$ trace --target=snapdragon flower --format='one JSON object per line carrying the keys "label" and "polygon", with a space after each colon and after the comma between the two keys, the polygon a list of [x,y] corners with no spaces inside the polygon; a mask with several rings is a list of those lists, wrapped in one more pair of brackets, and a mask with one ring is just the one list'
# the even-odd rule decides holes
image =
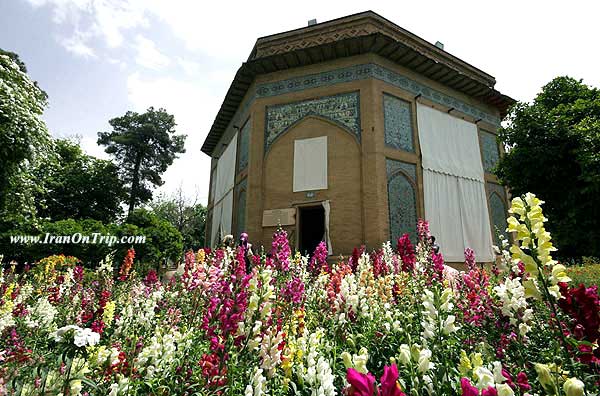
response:
{"label": "snapdragon flower", "polygon": [[56,342],[63,342],[67,340],[67,335],[73,330],[73,343],[78,347],[93,346],[99,343],[100,339],[100,334],[91,330],[90,328],[82,328],[76,325],[68,325],[60,328],[54,332],[49,335]]}

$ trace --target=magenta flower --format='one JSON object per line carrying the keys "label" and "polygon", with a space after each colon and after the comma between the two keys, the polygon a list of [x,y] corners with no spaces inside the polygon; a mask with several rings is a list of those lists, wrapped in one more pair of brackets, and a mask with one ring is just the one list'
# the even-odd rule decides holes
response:
{"label": "magenta flower", "polygon": [[348,382],[351,386],[348,393],[349,396],[373,396],[375,391],[375,377],[369,373],[370,374],[364,374],[358,371],[353,368],[348,368],[346,377]]}
{"label": "magenta flower", "polygon": [[519,372],[516,378],[516,382],[520,389],[525,392],[531,389],[531,385],[528,382],[528,378],[525,372]]}
{"label": "magenta flower", "polygon": [[391,366],[384,366],[384,372],[380,380],[380,388],[378,394],[380,396],[405,396],[405,394],[401,389],[398,380],[399,376],[398,371],[396,364],[392,364]]}
{"label": "magenta flower", "polygon": [[409,237],[409,234],[404,234],[398,239],[397,244],[397,250],[400,257],[402,261],[402,270],[406,272],[412,272],[414,268],[416,261],[414,246],[412,244]]}
{"label": "magenta flower", "polygon": [[462,392],[461,396],[479,396],[479,392],[478,388],[477,388],[471,384],[469,379],[464,377],[462,378],[461,379],[461,386]]}
{"label": "magenta flower", "polygon": [[497,390],[493,387],[491,387],[491,386],[487,388],[482,390],[482,396],[498,396],[498,394]]}
{"label": "magenta flower", "polygon": [[371,373],[364,374],[358,371],[353,368],[349,368],[347,372],[347,382],[351,385],[348,391],[348,396],[407,396],[402,391],[398,382],[398,378],[399,378],[397,366],[393,364],[390,366],[385,366],[383,375],[380,379],[380,385],[378,389],[375,384],[375,378]]}

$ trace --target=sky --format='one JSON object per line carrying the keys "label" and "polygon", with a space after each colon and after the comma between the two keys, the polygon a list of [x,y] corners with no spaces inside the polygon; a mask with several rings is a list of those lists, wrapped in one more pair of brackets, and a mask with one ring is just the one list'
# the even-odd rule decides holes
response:
{"label": "sky", "polygon": [[597,18],[600,13],[600,2],[583,0],[559,1],[374,1],[251,1],[240,2],[192,0],[0,0],[0,48],[18,53],[27,66],[30,76],[49,94],[49,103],[44,118],[53,136],[60,137],[78,136],[84,149],[91,155],[107,158],[102,148],[96,145],[97,132],[111,130],[107,120],[123,115],[128,110],[142,112],[151,106],[162,107],[175,116],[178,133],[187,134],[186,153],[180,156],[162,177],[165,182],[157,191],[170,196],[180,187],[189,199],[204,203],[208,200],[210,159],[200,149],[238,67],[245,61],[258,37],[306,26],[309,19],[315,18],[321,22],[370,9],[430,42],[441,41],[448,52],[494,76],[498,90],[520,101],[531,101],[543,86],[556,76],[568,75],[600,88],[600,27]]}

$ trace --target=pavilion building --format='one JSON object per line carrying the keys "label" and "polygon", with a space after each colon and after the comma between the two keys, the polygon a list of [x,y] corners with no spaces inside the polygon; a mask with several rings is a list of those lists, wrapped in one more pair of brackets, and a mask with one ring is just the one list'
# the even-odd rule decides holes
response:
{"label": "pavilion building", "polygon": [[478,261],[491,261],[495,229],[504,230],[508,202],[506,192],[492,172],[502,152],[495,133],[513,100],[494,89],[495,78],[447,52],[441,43],[431,44],[373,12],[369,11],[322,23],[311,21],[307,27],[259,38],[246,61],[238,70],[201,150],[212,158],[206,239],[214,246],[221,235],[248,233],[253,244],[268,246],[278,225],[287,230],[292,246],[303,252],[311,252],[320,240],[326,241],[330,255],[349,255],[356,246],[379,247],[386,240],[394,241],[406,232],[414,237],[417,218],[427,219],[447,262],[463,262],[463,250],[470,246],[476,253]]}

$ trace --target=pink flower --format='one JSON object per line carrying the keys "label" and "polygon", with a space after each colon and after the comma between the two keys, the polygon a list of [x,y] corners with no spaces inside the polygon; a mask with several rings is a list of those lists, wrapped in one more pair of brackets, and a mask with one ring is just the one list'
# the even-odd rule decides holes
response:
{"label": "pink flower", "polygon": [[476,266],[476,261],[474,251],[470,248],[466,248],[464,251],[465,263],[469,271],[475,270]]}
{"label": "pink flower", "polygon": [[315,250],[313,255],[309,263],[309,271],[316,275],[317,275],[324,271],[329,273],[329,268],[327,262],[328,252],[326,244],[323,240],[318,245]]}
{"label": "pink flower", "polygon": [[348,381],[351,386],[348,393],[349,396],[373,396],[375,391],[375,377],[369,373],[370,374],[365,374],[361,373],[353,368],[348,368],[346,377]]}
{"label": "pink flower", "polygon": [[380,380],[380,385],[379,396],[405,396],[405,393],[402,391],[398,382],[398,370],[396,364],[392,364],[391,366],[384,366],[384,372]]}
{"label": "pink flower", "polygon": [[289,260],[291,255],[291,251],[286,231],[282,229],[278,229],[273,236],[271,253],[276,263],[278,269],[285,271],[289,271]]}
{"label": "pink flower", "polygon": [[378,389],[375,384],[375,378],[371,373],[365,374],[359,372],[353,368],[349,368],[347,372],[347,382],[351,385],[348,391],[348,396],[406,396],[406,394],[402,391],[398,382],[399,377],[397,367],[394,363],[393,365],[384,367],[384,372],[380,380],[380,385]]}
{"label": "pink flower", "polygon": [[491,387],[491,386],[487,388],[482,390],[482,396],[498,396],[498,394],[497,390],[493,387]]}
{"label": "pink flower", "polygon": [[462,396],[477,396],[479,395],[479,391],[476,387],[471,384],[469,379],[464,377],[462,379],[461,377],[461,382]]}

